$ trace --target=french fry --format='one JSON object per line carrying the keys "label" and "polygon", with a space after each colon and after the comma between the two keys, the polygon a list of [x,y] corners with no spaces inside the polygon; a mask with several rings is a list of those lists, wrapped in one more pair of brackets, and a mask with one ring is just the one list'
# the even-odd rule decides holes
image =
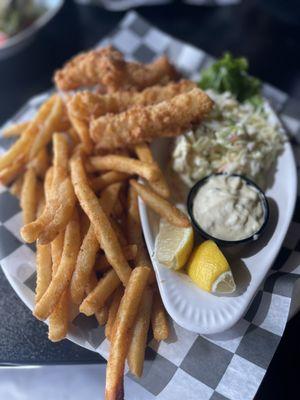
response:
{"label": "french fry", "polygon": [[31,242],[37,239],[40,244],[50,243],[60,231],[65,228],[72,215],[75,205],[76,198],[70,178],[68,176],[68,145],[67,140],[63,134],[53,134],[53,146],[54,152],[53,169],[52,188],[48,197],[46,195],[46,206],[42,215],[30,224],[24,226],[21,230],[21,234],[24,240],[28,242]]}
{"label": "french fry", "polygon": [[[45,222],[46,223],[46,219],[45,206],[43,212],[39,215],[38,216],[36,220],[29,224],[21,228],[21,236],[25,235],[24,238],[25,241],[32,242],[36,240],[38,236],[38,232],[42,231]],[[50,199],[51,195],[51,188],[53,180],[53,167],[50,167],[47,172],[45,177],[44,184],[44,189],[46,203]]]}
{"label": "french fry", "polygon": [[[142,238],[138,246],[137,256],[136,256],[135,260],[136,266],[151,265],[152,265],[143,237]],[[150,276],[152,275],[151,273]],[[152,280],[152,277],[151,278]]]}
{"label": "french fry", "polygon": [[59,185],[62,181],[68,174],[68,169],[69,153],[68,142],[66,136],[62,134],[58,133],[54,133],[52,138],[53,146],[53,182],[55,186]]}
{"label": "french fry", "polygon": [[72,276],[70,287],[70,291],[72,300],[75,304],[79,304],[83,301],[86,286],[88,283],[94,264],[95,264],[96,254],[99,250],[100,246],[98,241],[95,235],[93,226],[90,225],[89,229],[84,238],[78,255],[76,263],[74,272]]}
{"label": "french fry", "polygon": [[24,159],[23,157],[19,157],[18,159],[13,162],[10,166],[8,166],[0,172],[0,182],[1,184],[6,186],[9,184],[24,171],[25,168],[24,163]]}
{"label": "french fry", "polygon": [[30,146],[29,159],[31,160],[38,155],[39,151],[44,147],[51,141],[53,133],[59,128],[59,125],[63,116],[64,111],[64,107],[62,99],[58,96],[56,96],[55,101],[51,110],[46,120],[45,120],[43,128],[40,130],[39,134],[35,137],[31,147]]}
{"label": "french fry", "polygon": [[[66,107],[64,98],[65,94],[61,96],[61,97],[63,101],[63,108],[61,118],[58,122],[58,125],[56,129],[59,132],[66,132],[70,133],[71,138],[72,136],[73,135],[69,132],[72,130],[73,130],[71,122],[70,122],[67,110],[67,107]],[[79,144],[79,139],[78,142]]]}
{"label": "french fry", "polygon": [[75,199],[73,187],[71,183],[70,178],[66,178],[57,189],[57,196],[49,196],[52,198],[47,202],[44,213],[39,218],[21,228],[21,236],[26,242],[30,243],[38,239],[39,244],[46,244],[51,242],[61,230],[65,227],[69,220],[75,205]]}
{"label": "french fry", "polygon": [[128,203],[127,210],[128,208],[127,217],[127,236],[129,243],[136,243],[138,247],[136,256],[135,260],[135,266],[147,266],[151,267],[151,271],[149,275],[149,280],[148,282],[150,285],[156,281],[155,274],[152,268],[152,264],[150,259],[144,242],[139,212],[138,205],[138,200],[137,193],[133,187],[131,186],[128,191],[128,197],[127,201]]}
{"label": "french fry", "polygon": [[48,222],[47,226],[40,233],[38,237],[38,243],[43,244],[49,243],[58,235],[60,231],[64,229],[68,223],[71,217],[74,210],[75,204],[75,196],[71,180],[68,176],[59,187],[58,192],[59,205],[55,213],[54,209],[53,212],[54,216],[52,220]]}
{"label": "french fry", "polygon": [[149,256],[143,237],[141,237],[141,239],[138,245],[137,253],[136,257],[134,261],[135,266],[147,266],[151,268],[151,273],[150,271],[149,277],[148,284],[151,285],[156,282],[156,277],[153,268],[152,263]]}
{"label": "french fry", "polygon": [[49,195],[47,199],[47,205],[46,216],[47,218],[47,211],[49,220],[45,224],[44,230],[39,233],[39,243],[51,242],[60,231],[64,230],[73,212],[75,205],[75,195],[71,181],[68,175],[68,152],[69,154],[67,138],[61,134],[55,133],[53,136],[53,167],[52,190],[49,189]]}
{"label": "french fry", "polygon": [[38,204],[36,214],[37,218],[43,212],[45,205],[45,194],[44,190],[40,184],[38,183],[37,189],[38,195]]}
{"label": "french fry", "polygon": [[23,220],[24,224],[28,224],[34,220],[35,220],[37,208],[37,178],[35,172],[33,168],[29,168],[26,172],[24,176],[24,182],[22,188],[20,202],[21,207],[23,211]]}
{"label": "french fry", "polygon": [[134,148],[135,152],[140,160],[146,162],[150,163],[154,162],[153,156],[148,144],[144,142],[145,143],[138,144],[134,146]]}
{"label": "french fry", "polygon": [[99,325],[102,326],[106,324],[108,317],[108,305],[105,303],[96,313],[95,311],[95,316],[97,320]]}
{"label": "french fry", "polygon": [[[111,266],[108,261],[105,255],[106,254],[100,254],[100,255],[96,257],[95,270],[102,273],[107,271],[107,270],[111,268]],[[137,254],[137,245],[127,245],[127,246],[122,247],[124,255],[127,260],[134,260]]]}
{"label": "french fry", "polygon": [[105,328],[105,335],[108,340],[111,341],[113,332],[113,329],[116,317],[120,303],[124,293],[124,289],[121,285],[114,293],[113,296],[112,301],[109,308],[107,322]]}
{"label": "french fry", "polygon": [[152,290],[150,288],[146,288],[142,296],[141,302],[139,308],[134,326],[132,332],[132,337],[128,353],[127,358],[128,365],[131,373],[137,377],[141,377],[143,371],[143,367],[145,354],[145,350],[147,343],[147,336],[150,323],[153,294]]}
{"label": "french fry", "polygon": [[45,208],[46,203],[44,187],[40,180],[37,180],[37,191],[36,189],[37,197],[37,207],[35,217],[36,219],[42,213]]}
{"label": "french fry", "polygon": [[150,271],[150,269],[146,267],[137,267],[132,272],[123,297],[120,304],[114,325],[114,333],[107,365],[105,400],[112,400],[123,399],[124,395],[123,382],[124,366],[130,343],[130,337],[129,333],[133,327],[140,303],[148,278]]}
{"label": "french fry", "polygon": [[80,228],[81,236],[82,240],[83,240],[88,231],[88,230],[90,226],[90,222],[87,215],[85,214],[81,208],[80,209],[79,219],[80,221]]}
{"label": "french fry", "polygon": [[[85,288],[89,280],[95,262],[96,254],[100,247],[100,245],[95,234],[93,225],[91,223],[82,243],[71,282],[70,289],[72,301],[76,304],[80,304],[82,301],[84,296]],[[102,193],[100,199],[100,203],[103,204],[103,208],[108,215],[109,215],[117,199],[120,188],[120,184],[118,182],[107,187]]]}
{"label": "french fry", "polygon": [[95,171],[103,171],[108,170],[117,171],[128,174],[133,175],[138,175],[145,179],[149,181],[156,181],[159,176],[159,170],[156,166],[151,163],[142,162],[142,161],[128,157],[119,155],[114,155],[110,154],[105,156],[96,156],[90,158],[90,163]]}
{"label": "french fry", "polygon": [[81,206],[90,219],[92,225],[93,225],[95,234],[104,251],[109,262],[115,270],[123,284],[126,285],[129,279],[131,269],[123,254],[120,244],[109,220],[93,191],[89,186],[86,174],[80,157],[73,157],[70,163],[72,180],[77,197]]}
{"label": "french fry", "polygon": [[121,246],[125,246],[128,244],[123,232],[122,228],[119,222],[112,216],[110,219],[111,224],[114,230],[121,245]]}
{"label": "french fry", "polygon": [[[53,312],[49,317],[49,323],[48,336],[51,341],[55,342],[61,340],[66,336],[68,327],[69,313],[69,299],[68,290],[66,290],[60,298],[58,303],[55,307]],[[57,271],[58,267],[60,263],[63,250],[65,231],[61,231],[57,237],[47,246],[51,246],[52,270],[52,276],[54,276]]]}
{"label": "french fry", "polygon": [[[11,185],[10,192],[20,197],[20,202],[24,215],[24,225],[21,230],[21,235],[26,242],[36,241],[37,276],[34,315],[39,319],[49,321],[48,337],[53,343],[66,337],[69,323],[80,311],[87,316],[95,315],[99,325],[106,325],[105,334],[111,345],[107,368],[105,400],[120,400],[124,398],[123,377],[126,358],[131,373],[137,377],[142,376],[148,330],[151,323],[155,340],[165,340],[169,335],[168,319],[156,283],[156,279],[143,235],[138,206],[138,196],[160,216],[176,226],[183,227],[191,226],[188,217],[169,202],[170,191],[162,170],[154,159],[147,141],[162,135],[153,126],[167,125],[162,133],[166,136],[177,134],[185,123],[172,128],[172,120],[157,118],[156,109],[174,117],[174,111],[167,105],[172,103],[181,106],[187,98],[197,97],[204,113],[212,106],[205,93],[200,95],[192,82],[185,81],[164,86],[166,82],[143,91],[130,92],[136,73],[124,78],[124,66],[148,73],[149,66],[126,63],[120,54],[106,48],[102,68],[106,73],[107,87],[112,87],[116,92],[97,95],[91,92],[54,94],[42,105],[32,120],[12,125],[4,130],[3,136],[18,138],[8,152],[0,157],[0,184]],[[118,89],[120,80],[126,80],[126,92]],[[191,112],[184,104],[188,114],[200,114],[194,103]],[[78,78],[87,71],[79,71],[78,65],[70,65],[77,72]],[[109,85],[111,71],[106,70],[113,67],[114,85]],[[168,64],[167,58],[158,62],[158,69]],[[114,115],[105,114],[103,110],[111,107]],[[146,130],[143,114],[150,118],[146,123],[150,131]],[[129,103],[142,105],[130,110]],[[92,58],[84,67],[94,66]],[[110,130],[114,133],[114,137],[105,134]],[[106,119],[110,123],[109,130],[104,123]],[[67,80],[72,78],[66,73],[63,77]],[[189,124],[192,117],[184,115]],[[41,181],[45,185],[42,192]],[[139,79],[144,82],[142,74]],[[118,125],[122,118],[124,123]]]}
{"label": "french fry", "polygon": [[[109,298],[104,305],[97,311],[95,312],[95,316],[100,326],[106,324],[108,318]],[[88,284],[86,287],[86,293],[87,295],[97,286],[98,280],[94,271],[92,271],[90,277]]]}
{"label": "french fry", "polygon": [[24,241],[28,242],[26,243],[31,243],[35,241],[43,230],[44,228],[51,220],[52,215],[51,214],[49,209],[48,211],[46,206],[44,211],[37,219],[32,222],[28,224],[23,226],[20,231],[22,237]]}
{"label": "french fry", "polygon": [[51,190],[53,179],[54,171],[54,167],[50,167],[47,171],[45,176],[44,183],[44,188],[45,200],[46,202],[50,199],[51,195]]}
{"label": "french fry", "polygon": [[167,199],[170,195],[170,190],[161,170],[160,169],[157,163],[154,161],[149,145],[145,143],[143,143],[135,146],[135,151],[139,159],[140,160],[144,162],[151,163],[152,163],[157,167],[159,171],[159,175],[156,181],[152,182],[148,182],[153,190],[162,197]]}
{"label": "french fry", "polygon": [[91,316],[104,306],[105,303],[112,293],[120,286],[121,282],[116,272],[113,269],[107,272],[105,276],[98,281],[97,285],[88,295],[83,301],[80,306],[80,312],[88,316]]}
{"label": "french fry", "polygon": [[[138,207],[138,196],[159,215],[180,228],[190,226],[189,218],[169,202],[170,190],[160,167],[152,155],[150,146],[146,141],[159,136],[173,136],[200,114],[194,103],[192,112],[186,106],[186,99],[196,98],[200,105],[201,117],[211,106],[210,100],[189,81],[176,82],[166,86],[165,76],[156,86],[143,91],[131,91],[137,73],[142,72],[137,79],[144,83],[144,72],[157,77],[162,67],[173,70],[167,80],[175,77],[175,73],[165,57],[148,66],[125,62],[121,54],[109,48],[103,50],[104,57],[100,66],[106,74],[106,94],[94,94],[94,90],[77,93],[57,93],[44,102],[32,120],[11,125],[2,132],[5,137],[15,137],[16,141],[8,152],[0,157],[0,183],[10,187],[11,193],[19,196],[24,215],[24,225],[21,229],[21,235],[26,242],[36,242],[37,276],[34,315],[41,320],[49,319],[48,337],[54,343],[66,337],[70,320],[81,312],[87,316],[94,315],[101,326],[106,324],[105,334],[111,345],[107,368],[105,400],[120,400],[124,398],[123,377],[126,358],[131,373],[137,377],[142,376],[148,330],[151,322],[155,340],[164,340],[170,335],[167,317],[156,283],[156,279],[144,239]],[[78,79],[87,72],[91,80],[95,74],[92,53],[80,71],[80,55],[70,67]],[[189,115],[184,115],[186,122],[171,126],[175,113],[167,106],[172,103],[178,106],[184,106]],[[67,71],[62,76],[70,85],[73,78]],[[157,118],[155,110],[163,111],[168,118]],[[162,132],[152,127],[166,125]],[[118,89],[122,80],[126,91]],[[105,108],[112,108],[112,114],[105,112]],[[149,129],[145,129],[144,114],[149,120],[145,122]],[[110,129],[114,137],[106,134]],[[113,85],[109,81],[113,73]],[[137,106],[131,110],[130,103]],[[178,113],[177,119],[183,119]]]}
{"label": "french fry", "polygon": [[[21,235],[23,235],[23,230],[25,230],[25,234],[30,238],[31,242],[35,241],[37,237],[31,235],[34,235],[36,230],[42,231],[43,227],[44,220],[45,214],[45,206],[42,213],[38,215],[37,219],[31,223],[21,228]],[[44,182],[44,187],[45,201],[48,201],[51,195],[51,189],[53,178],[53,167],[52,167],[50,168],[49,168],[46,174]],[[29,228],[27,233],[26,228],[28,227],[32,228],[31,227],[34,226],[34,229],[32,229],[32,233]]]}
{"label": "french fry", "polygon": [[90,180],[91,185],[92,189],[96,192],[98,192],[102,190],[106,187],[113,183],[120,182],[125,180],[128,179],[130,175],[121,172],[115,171],[111,171],[103,174]]}
{"label": "french fry", "polygon": [[56,272],[46,292],[35,306],[34,315],[39,319],[46,319],[54,310],[61,296],[68,286],[70,282],[75,266],[76,261],[80,246],[80,231],[77,211],[75,208],[73,215],[66,228],[63,250],[60,263]]}
{"label": "french fry", "polygon": [[36,284],[35,301],[38,302],[48,287],[51,281],[52,273],[52,269],[51,250],[50,245],[37,245],[36,258],[36,263],[37,279]]}
{"label": "french fry", "polygon": [[46,147],[43,147],[38,153],[36,157],[33,159],[29,165],[34,168],[35,171],[37,175],[38,176],[42,179],[43,179],[49,167],[50,163],[49,156]]}
{"label": "french fry", "polygon": [[57,305],[55,306],[54,310],[49,317],[49,326],[48,337],[52,342],[56,342],[61,340],[65,338],[67,334],[69,318],[69,292],[67,288],[61,296],[59,300]]}
{"label": "french fry", "polygon": [[80,119],[75,117],[72,113],[68,114],[73,127],[83,146],[85,153],[89,154],[93,148],[93,144],[89,134],[89,128],[88,124]]}
{"label": "french fry", "polygon": [[15,196],[19,198],[21,194],[23,183],[24,177],[23,173],[22,175],[18,177],[10,187],[10,193]]}
{"label": "french fry", "polygon": [[142,231],[140,218],[138,206],[138,196],[136,191],[131,185],[128,190],[128,196],[127,203],[128,201],[127,210],[127,219],[126,223],[127,231],[127,238],[129,243],[135,243],[139,245],[142,238]]}
{"label": "french fry", "polygon": [[101,206],[108,217],[111,214],[115,205],[118,200],[118,196],[122,185],[121,181],[110,185],[105,188],[101,193],[100,198],[100,202]]}
{"label": "french fry", "polygon": [[80,139],[76,131],[72,126],[68,131],[68,133],[72,140],[74,146],[75,145],[76,145],[80,143]]}
{"label": "french fry", "polygon": [[36,137],[39,133],[41,128],[44,124],[47,118],[55,100],[56,96],[52,96],[43,104],[34,118],[29,125],[22,134],[20,138],[16,141],[4,155],[0,157],[0,170],[2,170],[13,163],[16,159],[20,157],[24,157],[24,163],[25,163],[31,146]]}
{"label": "french fry", "polygon": [[[37,274],[36,283],[35,298],[35,302],[38,302],[48,287],[51,281],[52,275],[52,266],[51,249],[50,245],[37,245],[36,248],[36,276]],[[37,212],[39,216],[42,212],[45,205],[45,199],[42,197],[40,200]]]}
{"label": "french fry", "polygon": [[55,274],[60,263],[63,250],[64,242],[65,232],[63,229],[51,243],[51,255],[53,267],[53,271]]}
{"label": "french fry", "polygon": [[134,187],[138,194],[149,207],[159,215],[173,225],[180,227],[190,227],[190,222],[187,216],[177,208],[166,200],[154,192],[148,187],[139,183],[134,180],[130,180],[130,184]]}
{"label": "french fry", "polygon": [[169,336],[169,325],[165,309],[160,296],[158,289],[156,289],[154,293],[152,310],[151,317],[151,323],[154,337],[157,341],[166,340]]}
{"label": "french fry", "polygon": [[15,123],[3,129],[2,136],[6,138],[14,137],[16,136],[20,136],[28,127],[30,123],[30,121],[25,121],[27,122]]}

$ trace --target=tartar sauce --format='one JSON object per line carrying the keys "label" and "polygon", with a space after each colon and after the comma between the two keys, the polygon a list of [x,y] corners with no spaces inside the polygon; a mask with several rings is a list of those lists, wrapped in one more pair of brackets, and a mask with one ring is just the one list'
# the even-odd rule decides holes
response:
{"label": "tartar sauce", "polygon": [[253,235],[260,229],[264,222],[264,210],[261,197],[258,191],[244,180],[237,176],[216,175],[210,177],[199,189],[194,198],[193,207],[193,212],[194,218],[203,231],[218,239],[230,241],[235,241],[244,239]]}

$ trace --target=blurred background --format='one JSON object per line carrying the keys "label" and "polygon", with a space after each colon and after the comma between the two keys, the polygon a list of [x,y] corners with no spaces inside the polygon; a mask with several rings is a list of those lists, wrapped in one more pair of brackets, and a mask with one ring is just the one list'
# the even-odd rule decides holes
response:
{"label": "blurred background", "polygon": [[[92,46],[102,37],[112,30],[129,8],[136,3],[145,5],[136,10],[151,22],[172,35],[189,42],[215,56],[220,56],[226,50],[230,50],[235,55],[242,54],[249,59],[251,72],[263,80],[271,83],[294,96],[299,96],[300,88],[299,74],[300,60],[299,56],[300,5],[298,0],[187,0],[191,3],[199,3],[199,5],[192,5],[180,1],[152,0],[81,0],[77,3],[72,0],[38,0],[37,4],[55,8],[50,17],[28,36],[19,40],[24,43],[13,43],[11,49],[2,42],[0,53],[0,99],[1,103],[0,122],[4,121],[31,96],[50,87],[52,72],[74,53]],[[32,0],[21,1],[1,0],[0,4],[21,4],[21,8]],[[0,30],[7,25],[1,21]],[[103,6],[117,10],[112,12]],[[44,9],[36,11],[43,13]]]}
{"label": "blurred background", "polygon": [[[248,58],[250,65],[250,72],[292,96],[300,99],[300,0],[188,0],[184,1],[152,0],[64,0],[0,0],[0,126],[11,116],[31,97],[52,87],[52,72],[72,55],[93,45],[112,30],[129,9],[134,9],[150,22],[171,35],[194,45],[217,57],[227,50],[231,51],[235,56],[242,55]],[[82,399],[83,397],[98,398],[104,379],[104,365],[99,366],[103,361],[100,356],[82,349],[67,341],[56,344],[47,341],[45,325],[34,320],[26,306],[19,300],[0,271],[0,365],[0,399],[16,400],[21,399]],[[300,373],[300,348],[299,343],[300,317],[296,316],[288,324],[283,338],[257,395],[256,399],[295,399],[294,394],[298,389],[297,380]],[[132,381],[128,386],[128,399],[147,400]]]}

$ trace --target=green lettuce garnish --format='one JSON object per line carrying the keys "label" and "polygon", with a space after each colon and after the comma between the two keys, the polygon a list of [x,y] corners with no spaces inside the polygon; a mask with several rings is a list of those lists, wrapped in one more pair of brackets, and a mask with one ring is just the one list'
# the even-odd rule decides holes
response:
{"label": "green lettuce garnish", "polygon": [[261,97],[261,87],[262,85],[259,79],[253,77],[248,74],[248,62],[245,57],[235,58],[229,53],[225,53],[223,57],[206,69],[201,74],[201,78],[198,85],[203,89],[212,89],[218,93],[222,93],[228,91],[232,93],[240,102],[249,101],[253,100],[255,104],[259,104]]}

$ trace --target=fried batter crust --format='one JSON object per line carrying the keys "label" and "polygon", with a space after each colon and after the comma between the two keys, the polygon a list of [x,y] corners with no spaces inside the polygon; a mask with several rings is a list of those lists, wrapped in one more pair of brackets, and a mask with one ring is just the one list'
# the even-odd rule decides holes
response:
{"label": "fried batter crust", "polygon": [[106,94],[98,94],[87,91],[79,92],[72,96],[68,102],[68,113],[75,118],[89,122],[91,118],[97,118],[108,113],[119,113],[126,110],[131,107],[137,105],[145,106],[158,103],[165,100],[168,100],[179,94],[188,92],[189,91],[196,87],[196,83],[188,80],[183,80],[178,82],[170,83],[164,86],[152,86],[140,92],[125,91]]}
{"label": "fried batter crust", "polygon": [[157,104],[146,106],[135,106],[119,114],[109,114],[93,120],[90,125],[90,134],[97,147],[103,149],[113,149],[152,140],[157,137],[170,136],[176,136],[191,128],[192,124],[198,122],[206,116],[212,108],[213,103],[209,97],[199,89],[195,88],[190,91],[176,96],[169,100],[163,101]]}
{"label": "fried batter crust", "polygon": [[126,62],[120,52],[110,46],[108,47],[94,50],[77,55],[64,65],[64,67],[56,72],[54,76],[54,80],[57,88],[64,91],[71,90],[84,86],[91,86],[99,84],[105,87],[108,92],[131,89],[142,90],[147,87],[157,84],[164,84],[177,78],[177,73],[166,57],[161,57],[149,64],[143,64],[131,62]]}

